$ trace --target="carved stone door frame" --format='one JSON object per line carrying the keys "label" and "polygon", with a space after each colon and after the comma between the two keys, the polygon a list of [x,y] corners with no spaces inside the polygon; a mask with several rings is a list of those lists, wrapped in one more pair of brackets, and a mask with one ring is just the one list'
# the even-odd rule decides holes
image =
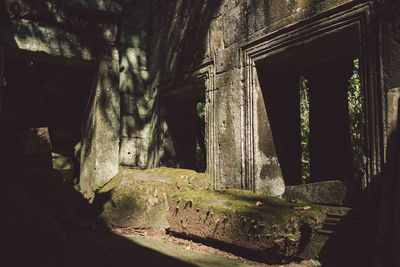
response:
{"label": "carved stone door frame", "polygon": [[254,96],[257,84],[257,76],[256,63],[278,53],[281,53],[293,45],[300,45],[309,43],[320,38],[352,26],[356,25],[361,43],[359,47],[361,84],[364,97],[365,130],[364,134],[365,164],[365,175],[362,182],[362,189],[367,192],[366,196],[372,201],[373,181],[381,176],[384,162],[384,133],[383,129],[384,115],[382,111],[383,96],[379,81],[380,74],[377,36],[377,31],[372,22],[373,8],[371,3],[356,5],[349,5],[335,9],[269,34],[246,44],[241,47],[242,61],[242,67],[244,71],[245,88],[244,95],[244,117],[243,142],[244,152],[242,156],[243,170],[242,178],[249,189],[255,191],[255,168],[257,163],[255,159],[254,129],[255,103]]}

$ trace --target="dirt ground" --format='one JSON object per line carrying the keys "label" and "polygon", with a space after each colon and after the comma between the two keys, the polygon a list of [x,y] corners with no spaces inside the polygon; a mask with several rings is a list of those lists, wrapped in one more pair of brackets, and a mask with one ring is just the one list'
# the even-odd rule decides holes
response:
{"label": "dirt ground", "polygon": [[190,249],[206,253],[214,254],[222,257],[237,261],[247,265],[253,266],[264,267],[279,267],[283,266],[288,267],[315,267],[315,265],[309,262],[304,260],[296,262],[291,262],[287,264],[274,265],[270,265],[265,263],[255,261],[238,256],[231,253],[211,246],[203,243],[197,242],[174,236],[170,234],[164,229],[151,229],[117,228],[113,228],[112,231],[114,233],[121,236],[138,236],[153,239],[170,243],[184,247],[187,249]]}

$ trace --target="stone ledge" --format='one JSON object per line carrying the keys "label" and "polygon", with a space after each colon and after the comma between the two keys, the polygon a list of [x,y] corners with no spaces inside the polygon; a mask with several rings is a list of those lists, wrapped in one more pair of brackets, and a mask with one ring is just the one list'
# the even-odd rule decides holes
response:
{"label": "stone ledge", "polygon": [[73,58],[90,61],[95,60],[99,49],[89,40],[71,33],[52,27],[42,26],[36,23],[26,20],[19,21],[13,21],[13,26],[12,24],[14,34],[12,37],[14,42],[11,46],[15,45],[20,49],[36,52],[43,52],[50,55],[69,58]]}
{"label": "stone ledge", "polygon": [[282,197],[286,199],[301,200],[307,201],[311,203],[321,204],[326,205],[342,205],[346,204],[349,200],[349,189],[344,182],[337,180],[331,180],[333,181],[328,181],[313,183],[290,186],[285,186],[285,192]]}
{"label": "stone ledge", "polygon": [[198,238],[225,246],[247,256],[273,264],[287,262],[295,258],[309,241],[316,230],[320,228],[325,218],[325,208],[318,206],[310,206],[306,203],[299,201],[294,204],[278,198],[266,197],[244,190],[233,190],[217,191],[200,190],[196,191],[180,192],[170,196],[170,210],[168,218],[171,232],[191,238]]}

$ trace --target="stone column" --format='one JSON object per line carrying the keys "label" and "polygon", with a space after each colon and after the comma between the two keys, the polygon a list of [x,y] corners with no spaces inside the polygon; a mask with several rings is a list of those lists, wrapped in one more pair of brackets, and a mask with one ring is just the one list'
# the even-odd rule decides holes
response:
{"label": "stone column", "polygon": [[276,186],[292,185],[301,183],[300,146],[299,84],[299,75],[295,72],[276,71],[261,64],[257,66],[258,78],[260,82],[261,91],[255,93],[258,95],[257,100],[256,113],[258,129],[255,133],[255,139],[257,139],[255,151],[259,151],[266,156],[266,161],[260,166],[263,157],[255,157],[256,167],[260,168],[260,172],[256,177],[255,187],[266,187],[266,184],[271,183],[270,179],[277,180],[275,176],[279,176],[285,182],[273,183]]}
{"label": "stone column", "polygon": [[150,67],[150,63],[154,64],[154,60],[150,62],[149,53],[150,26],[152,18],[150,10],[150,1],[131,1],[130,3],[126,3],[121,18],[121,32],[119,42],[121,72],[120,77],[121,103],[121,141],[119,159],[119,165],[125,167],[143,169],[149,167],[149,149],[150,137],[153,133],[152,132],[153,123],[152,119],[156,103],[157,87],[154,82]]}
{"label": "stone column", "polygon": [[351,58],[320,64],[312,67],[307,71],[306,76],[309,82],[310,96],[310,181],[315,182],[330,180],[347,180],[352,178],[352,159],[349,126],[349,117],[347,95],[348,81],[351,76],[353,68],[353,60]]}
{"label": "stone column", "polygon": [[97,190],[110,180],[118,171],[118,161],[120,134],[120,115],[119,72],[118,52],[116,48],[110,48],[109,53],[100,60],[97,75],[92,90],[84,122],[82,133],[81,167],[80,176],[80,182],[81,192],[87,199],[93,199],[95,190]]}

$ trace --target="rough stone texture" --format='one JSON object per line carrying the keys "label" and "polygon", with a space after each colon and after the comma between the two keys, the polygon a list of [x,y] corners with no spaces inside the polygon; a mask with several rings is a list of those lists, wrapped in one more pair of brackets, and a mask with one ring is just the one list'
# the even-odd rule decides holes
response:
{"label": "rough stone texture", "polygon": [[48,128],[46,126],[41,128],[32,128],[25,132],[20,134],[18,141],[17,154],[22,155],[42,154],[50,156],[51,152],[51,145]]}
{"label": "rough stone texture", "polygon": [[398,1],[385,1],[386,5],[382,11],[383,18],[382,21],[381,57],[383,70],[383,89],[386,93],[387,106],[385,111],[386,115],[386,164],[383,178],[379,184],[381,190],[379,193],[379,204],[377,239],[377,244],[376,255],[374,265],[381,267],[391,265],[393,266],[400,265],[399,248],[400,232],[397,226],[400,222],[399,211],[400,204],[398,179],[399,175],[399,120],[398,116],[400,93],[399,95],[400,81],[400,33],[399,29],[400,25],[400,5]]}
{"label": "rough stone texture", "polygon": [[[0,44],[5,47],[7,56],[14,54],[24,58],[28,54],[34,54],[36,58],[60,64],[85,64],[99,67],[97,77],[85,122],[82,150],[81,189],[90,199],[95,191],[115,175],[119,165],[143,168],[163,165],[178,166],[186,154],[178,149],[180,141],[173,138],[174,121],[168,120],[168,102],[165,96],[172,91],[179,92],[179,97],[174,98],[177,106],[181,107],[192,98],[207,100],[206,122],[209,135],[207,142],[209,150],[208,169],[213,171],[216,188],[249,188],[264,194],[281,195],[283,188],[282,177],[287,180],[282,161],[278,163],[276,156],[279,152],[269,132],[265,109],[258,91],[251,103],[246,103],[248,86],[256,81],[246,73],[247,62],[244,53],[249,44],[267,43],[291,29],[306,26],[309,21],[316,18],[330,18],[343,11],[349,11],[354,6],[368,1],[332,0],[319,1],[303,0],[249,0],[183,1],[179,0],[163,1],[123,1],[101,0],[45,1],[8,0],[0,2]],[[376,114],[368,129],[369,136],[386,136],[386,140],[375,142],[374,147],[384,142],[387,148],[370,151],[369,155],[383,155],[382,162],[375,161],[379,156],[371,156],[371,169],[374,180],[365,191],[374,192],[374,201],[382,196],[382,214],[396,214],[397,205],[396,194],[397,131],[390,124],[397,119],[391,116],[396,109],[387,105],[395,105],[386,93],[400,87],[399,64],[399,3],[395,0],[375,1],[370,13],[376,15],[369,26],[368,44],[373,43],[378,30],[381,37],[379,47],[370,47],[361,51],[364,63],[375,66],[365,68],[374,80],[372,95],[374,104],[368,107],[368,114]],[[391,251],[382,247],[387,243],[397,243],[398,231],[389,229],[399,220],[382,216],[381,251]],[[208,65],[210,70],[204,79],[207,85],[200,88],[206,97],[201,96],[182,80]],[[281,56],[297,57],[297,50],[289,48]],[[372,168],[373,164],[382,165],[388,163],[385,170]],[[388,127],[386,134],[381,121],[384,116]],[[254,118],[253,125],[247,125],[247,118]],[[251,136],[246,136],[246,130],[251,128]],[[248,175],[255,173],[250,182]],[[306,52],[306,59],[313,52]],[[331,56],[328,49],[324,55]],[[372,58],[378,53],[381,58]],[[182,108],[182,113],[190,112]],[[290,140],[286,145],[292,147]],[[275,177],[269,180],[263,177]],[[387,266],[395,265],[391,261]]]}
{"label": "rough stone texture", "polygon": [[70,184],[74,184],[74,179],[76,182],[79,178],[74,176],[74,169],[78,166],[74,166],[74,162],[73,161],[70,157],[55,153],[52,153],[52,165],[53,169],[58,171],[63,178],[63,180]]}
{"label": "rough stone texture", "polygon": [[[283,179],[281,167],[278,158],[276,143],[272,131],[266,108],[266,104],[264,101],[263,93],[260,86],[257,85],[255,95],[255,102],[257,106],[257,112],[254,117],[255,132],[258,133],[254,135],[255,153],[255,159],[257,160],[255,168],[255,177],[259,177],[255,182],[254,189],[256,192],[272,196],[281,196],[285,190],[285,183]],[[258,80],[256,80],[256,84],[258,84]]]}
{"label": "rough stone texture", "polygon": [[[152,35],[147,52],[149,56],[146,70],[150,73],[147,84],[151,84],[152,89],[161,87],[174,80],[179,80],[198,65],[197,47],[192,41],[199,43],[205,39],[209,45],[210,57],[215,59],[213,67],[216,74],[214,84],[216,90],[214,111],[207,116],[214,116],[205,120],[215,123],[211,127],[217,131],[210,142],[217,148],[210,162],[218,170],[214,175],[216,188],[252,188],[249,183],[254,183],[256,192],[273,195],[281,195],[285,189],[277,157],[271,152],[255,152],[254,165],[255,181],[247,181],[246,173],[243,167],[246,161],[243,140],[244,117],[243,96],[245,86],[241,52],[241,45],[301,20],[352,1],[287,1],[283,3],[279,1],[241,1],[216,1],[208,3],[189,5],[180,1],[171,1],[166,4],[159,3],[149,8],[156,14],[163,10],[160,15],[148,20],[147,24],[158,36]],[[127,139],[136,138],[141,141],[125,141],[124,146],[135,143],[147,148],[151,155],[146,156],[137,151],[133,154],[120,154],[120,164],[139,167],[147,165],[141,161],[148,161],[147,167],[159,164],[156,159],[165,159],[165,151],[171,151],[169,160],[160,162],[169,166],[178,166],[177,162],[180,152],[173,148],[178,145],[171,137],[169,123],[160,115],[164,104],[161,100],[158,113],[153,113],[151,121],[143,121],[127,112],[128,129],[140,128],[143,123],[157,125],[150,134],[150,138],[143,132],[138,131]],[[143,44],[147,38],[137,30],[133,39],[123,37],[124,43],[134,46]],[[254,114],[262,114],[262,109],[254,102]],[[264,177],[268,172],[271,179],[266,183]],[[198,28],[198,24],[192,21],[201,21],[203,30]],[[203,57],[207,59],[208,49],[205,49]],[[122,148],[121,152],[134,150]],[[260,117],[260,126],[264,118]],[[140,78],[137,84],[141,87]],[[145,25],[142,19],[140,25]],[[174,86],[164,86],[169,89]],[[139,26],[141,30],[146,27]],[[142,6],[142,10],[148,10]],[[260,133],[256,130],[255,135]],[[190,94],[188,89],[186,95]]]}
{"label": "rough stone texture", "polygon": [[94,205],[98,206],[101,211],[100,218],[109,225],[120,227],[146,228],[150,227],[161,228],[168,227],[167,214],[169,210],[168,203],[168,196],[175,192],[193,189],[203,189],[210,188],[210,181],[207,175],[194,172],[195,171],[180,169],[158,168],[160,169],[149,169],[145,171],[126,169],[122,170],[97,193]]}
{"label": "rough stone texture", "polygon": [[94,88],[87,88],[91,91],[91,97],[86,113],[81,115],[85,117],[83,133],[81,160],[82,167],[81,172],[80,186],[83,194],[89,199],[93,197],[93,191],[97,190],[114,176],[118,171],[118,161],[120,130],[119,56],[114,44],[118,31],[114,14],[121,11],[121,5],[112,1],[63,1],[63,3],[51,3],[47,1],[15,1],[11,0],[1,5],[2,18],[0,36],[5,48],[13,54],[22,56],[28,51],[39,61],[45,61],[57,64],[78,67],[82,65],[91,66],[98,66],[97,74],[95,78]]}
{"label": "rough stone texture", "polygon": [[314,183],[304,184],[292,186],[286,186],[285,191],[282,197],[288,199],[297,200],[297,199],[306,201],[312,203],[328,205],[342,205],[346,204],[349,197],[349,190],[342,181],[333,180],[331,181],[320,182]]}
{"label": "rough stone texture", "polygon": [[77,59],[92,60],[95,58],[93,47],[96,44],[85,43],[84,38],[56,28],[52,27],[41,26],[37,23],[24,20],[19,21],[13,21],[12,29],[15,33],[9,41],[10,46],[15,46],[19,49],[37,52],[43,52],[47,54]]}
{"label": "rough stone texture", "polygon": [[120,96],[118,88],[119,77],[118,76],[118,51],[114,48],[109,55],[105,56],[102,62],[100,62],[94,90],[91,96],[89,109],[84,126],[84,130],[82,138],[82,146],[80,163],[81,163],[80,181],[81,191],[89,200],[94,198],[93,192],[99,189],[113,177],[118,171],[118,160],[120,136]]}
{"label": "rough stone texture", "polygon": [[105,0],[88,0],[84,1],[80,0],[69,0],[64,2],[66,7],[88,10],[95,12],[101,11],[104,12],[121,13],[122,11],[122,5],[118,3],[121,1]]}
{"label": "rough stone texture", "polygon": [[[14,146],[7,147],[9,151],[7,157],[11,158],[9,160],[23,162],[25,166],[33,166],[37,168],[50,168],[52,164],[51,154],[52,146],[50,141],[49,132],[47,127],[43,127],[41,128],[34,128],[14,134],[16,134],[15,140],[10,140],[10,143],[14,141],[17,144],[13,147]],[[7,168],[14,166],[15,162],[9,162],[10,166],[4,166]]]}
{"label": "rough stone texture", "polygon": [[173,194],[170,201],[170,210],[168,219],[171,226],[170,230],[174,233],[182,234],[191,238],[197,238],[218,243],[232,248],[248,257],[253,257],[274,264],[290,261],[295,257],[311,238],[315,230],[319,228],[325,217],[324,208],[313,206],[307,211],[299,211],[293,208],[307,205],[304,201],[293,205],[282,199],[262,196],[249,191],[239,190],[225,190],[223,191],[190,191]]}

